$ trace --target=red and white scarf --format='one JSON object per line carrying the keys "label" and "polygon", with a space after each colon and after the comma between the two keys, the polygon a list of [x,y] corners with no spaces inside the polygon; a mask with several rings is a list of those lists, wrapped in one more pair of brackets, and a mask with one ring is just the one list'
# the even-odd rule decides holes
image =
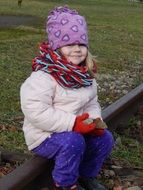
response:
{"label": "red and white scarf", "polygon": [[77,88],[91,86],[92,84],[92,78],[87,71],[87,67],[83,65],[82,66],[76,65],[70,62],[68,62],[66,58],[57,51],[56,50],[54,51],[50,49],[48,43],[46,42],[44,42],[40,44],[40,54],[39,56],[34,58],[32,64],[32,70],[35,71],[41,70],[48,73],[52,75],[55,79],[62,87],[71,88]]}

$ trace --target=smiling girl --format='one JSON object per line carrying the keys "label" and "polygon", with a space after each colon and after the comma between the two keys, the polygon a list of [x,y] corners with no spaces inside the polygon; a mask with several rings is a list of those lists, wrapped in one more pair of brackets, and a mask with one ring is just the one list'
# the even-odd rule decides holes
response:
{"label": "smiling girl", "polygon": [[68,190],[72,189],[75,190],[105,190],[106,188],[100,184],[97,183],[96,178],[102,166],[104,161],[110,153],[113,145],[113,138],[111,133],[106,129],[104,129],[105,124],[102,119],[100,106],[98,102],[97,91],[97,86],[95,78],[95,62],[92,58],[89,52],[87,29],[86,22],[83,16],[79,15],[77,11],[69,9],[68,7],[59,7],[51,11],[47,20],[46,30],[48,34],[48,41],[40,44],[40,55],[34,58],[32,66],[33,71],[21,87],[21,107],[25,117],[23,128],[26,142],[29,149],[36,154],[48,159],[52,157],[55,161],[55,165],[52,174],[55,186],[55,189]]}

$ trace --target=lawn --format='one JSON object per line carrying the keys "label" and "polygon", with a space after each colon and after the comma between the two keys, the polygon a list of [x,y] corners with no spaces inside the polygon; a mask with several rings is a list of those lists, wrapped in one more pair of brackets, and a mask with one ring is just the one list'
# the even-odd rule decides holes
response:
{"label": "lawn", "polygon": [[[109,73],[114,75],[115,69],[119,72],[124,71],[138,72],[138,79],[134,79],[133,87],[143,82],[143,75],[142,70],[135,70],[135,67],[138,63],[143,65],[143,3],[130,2],[127,0],[88,0],[88,4],[86,0],[69,0],[68,5],[73,8],[76,8],[81,14],[85,16],[88,24],[89,34],[90,50],[93,55],[97,56],[99,71],[101,74],[105,74]],[[0,28],[0,107],[0,126],[11,126],[15,125],[20,126],[20,123],[15,122],[15,118],[22,116],[20,105],[19,90],[22,83],[31,72],[31,61],[37,53],[38,43],[46,39],[45,28],[46,17],[50,9],[56,6],[67,4],[67,0],[54,0],[50,1],[46,0],[23,0],[21,8],[17,6],[17,1],[11,0],[0,0],[0,15],[34,16],[37,20],[37,24],[25,25],[14,27]],[[5,148],[12,148],[20,151],[26,148],[23,145],[23,133],[19,131],[17,135],[8,135],[8,131],[3,130],[0,135],[0,145]],[[104,97],[98,97],[104,102]],[[8,140],[8,144],[4,142]],[[17,138],[18,134],[21,137]],[[17,145],[21,143],[21,146]],[[10,131],[11,134],[14,133]]]}

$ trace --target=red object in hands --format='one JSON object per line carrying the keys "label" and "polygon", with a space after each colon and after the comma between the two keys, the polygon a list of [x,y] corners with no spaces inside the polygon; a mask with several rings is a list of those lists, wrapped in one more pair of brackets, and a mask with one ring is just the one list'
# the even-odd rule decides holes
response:
{"label": "red object in hands", "polygon": [[85,113],[81,115],[76,117],[75,123],[73,129],[73,131],[78,132],[82,134],[86,134],[92,132],[94,129],[95,131],[95,123],[87,124],[83,122],[88,118],[89,118],[89,114],[87,113]]}

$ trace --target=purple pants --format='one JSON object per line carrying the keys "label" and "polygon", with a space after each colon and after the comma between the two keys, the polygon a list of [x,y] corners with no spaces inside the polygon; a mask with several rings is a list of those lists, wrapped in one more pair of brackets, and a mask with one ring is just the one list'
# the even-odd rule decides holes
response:
{"label": "purple pants", "polygon": [[33,149],[33,152],[43,157],[49,158],[53,158],[55,161],[55,165],[52,174],[52,176],[55,182],[61,186],[68,186],[74,184],[77,180],[79,176],[86,177],[96,177],[98,174],[102,166],[103,162],[111,152],[114,142],[112,135],[108,130],[106,130],[103,136],[99,137],[89,136],[91,135],[86,135],[84,136],[78,133],[74,132],[69,132],[55,133],[50,137],[52,138],[47,138],[44,142],[37,147],[38,148]]}

